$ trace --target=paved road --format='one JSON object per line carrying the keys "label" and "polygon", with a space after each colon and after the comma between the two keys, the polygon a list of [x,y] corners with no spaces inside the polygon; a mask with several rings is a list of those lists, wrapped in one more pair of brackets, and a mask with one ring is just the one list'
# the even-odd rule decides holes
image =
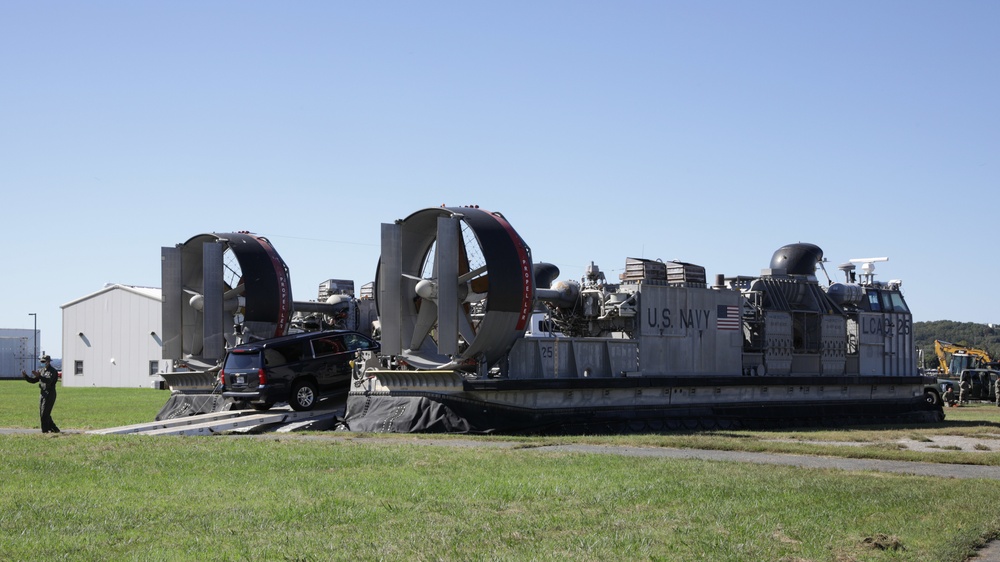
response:
{"label": "paved road", "polygon": [[623,447],[592,445],[561,445],[543,448],[543,450],[564,450],[578,452],[601,454],[614,454],[639,457],[681,458],[798,466],[806,468],[829,468],[856,471],[872,471],[952,478],[983,478],[1000,480],[1000,467],[882,460],[844,458],[786,454],[707,450]]}
{"label": "paved road", "polygon": [[[788,454],[690,449],[576,444],[560,445],[531,446],[530,451],[564,451],[597,454],[612,454],[637,457],[695,459],[795,466],[807,468],[830,468],[854,471],[871,471],[952,478],[980,478],[1000,480],[1000,466],[987,466],[844,458]],[[501,442],[470,439],[408,439],[349,437],[335,433],[317,437],[325,439],[336,438],[350,439],[353,443],[369,441],[376,443],[396,442],[414,445],[430,445],[460,447],[482,447],[505,448],[521,447],[520,443],[505,441]],[[317,438],[316,434],[311,434],[308,438]]]}

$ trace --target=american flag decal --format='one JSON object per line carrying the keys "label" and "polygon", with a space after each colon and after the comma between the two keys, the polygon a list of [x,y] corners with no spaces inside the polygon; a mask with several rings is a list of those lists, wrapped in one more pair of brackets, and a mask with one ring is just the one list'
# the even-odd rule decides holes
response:
{"label": "american flag decal", "polygon": [[741,326],[741,322],[740,307],[727,305],[718,305],[717,310],[717,329],[721,331],[724,330],[730,331],[739,330]]}

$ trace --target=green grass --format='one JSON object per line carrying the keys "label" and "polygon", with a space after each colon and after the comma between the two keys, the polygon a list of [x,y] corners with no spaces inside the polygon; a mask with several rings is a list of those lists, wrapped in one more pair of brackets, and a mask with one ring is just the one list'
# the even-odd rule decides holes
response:
{"label": "green grass", "polygon": [[[1000,407],[949,408],[947,422],[925,426],[768,432],[752,431],[605,436],[515,437],[480,436],[476,439],[517,441],[513,448],[455,447],[407,443],[424,437],[360,440],[347,433],[332,439],[257,437],[168,437],[28,434],[0,435],[0,560],[513,560],[910,561],[961,561],[976,547],[1000,534],[1000,488],[995,481],[946,479],[687,460],[637,458],[554,452],[540,445],[571,442],[657,447],[693,447],[851,455],[911,455],[940,462],[997,462],[1000,453],[945,451],[918,454],[891,446],[896,438],[923,440],[945,434],[987,437],[1000,434]],[[91,429],[151,421],[169,395],[150,389],[60,388],[54,416],[63,429]],[[38,387],[18,381],[0,382],[0,427],[37,428]],[[821,443],[847,440],[865,443],[864,447],[845,447]]]}
{"label": "green grass", "polygon": [[960,561],[970,554],[970,548],[1000,531],[1000,489],[995,482],[947,480],[918,477],[683,460],[650,459],[548,452],[543,449],[458,448],[373,441],[254,438],[109,436],[24,434],[0,436],[5,475],[0,482],[0,558],[7,560],[609,560],[815,561],[882,560]]}
{"label": "green grass", "polygon": [[[57,399],[53,411],[53,419],[61,429],[78,429],[83,430],[112,427],[152,421],[169,397],[169,391],[138,388],[63,387],[60,382],[57,388]],[[39,390],[37,384],[29,384],[22,380],[0,381],[0,399],[4,405],[0,412],[0,428],[39,428]]]}

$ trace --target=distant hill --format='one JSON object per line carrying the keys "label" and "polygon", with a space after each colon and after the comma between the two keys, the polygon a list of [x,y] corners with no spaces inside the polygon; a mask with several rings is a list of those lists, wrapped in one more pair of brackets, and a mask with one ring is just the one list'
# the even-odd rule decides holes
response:
{"label": "distant hill", "polygon": [[923,362],[922,367],[929,369],[936,368],[938,363],[934,347],[934,340],[940,340],[967,347],[975,348],[987,351],[993,360],[1000,360],[1000,330],[985,324],[966,322],[943,321],[919,322],[914,323],[914,338],[916,347],[923,352]]}

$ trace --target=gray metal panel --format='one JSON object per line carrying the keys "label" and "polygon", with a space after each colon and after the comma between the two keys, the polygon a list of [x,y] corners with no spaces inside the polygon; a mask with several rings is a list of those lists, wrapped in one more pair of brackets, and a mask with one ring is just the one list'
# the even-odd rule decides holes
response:
{"label": "gray metal panel", "polygon": [[508,376],[512,379],[543,378],[540,348],[543,344],[548,344],[551,340],[547,338],[521,338],[516,341],[509,354]]}
{"label": "gray metal panel", "polygon": [[624,373],[633,373],[638,372],[639,368],[638,359],[638,342],[633,340],[610,340],[605,342],[605,346],[607,351],[611,376],[620,376]]}
{"label": "gray metal panel", "polygon": [[847,351],[846,330],[846,319],[839,315],[823,315],[821,329],[822,345],[821,349],[822,363],[822,373],[826,375],[838,375],[846,373],[846,355]]}
{"label": "gray metal panel", "polygon": [[216,242],[204,243],[203,258],[204,292],[203,326],[204,332],[204,347],[202,357],[207,360],[220,359],[224,356],[225,344],[223,329],[224,301],[225,286],[223,276],[223,260],[224,244]]}
{"label": "gray metal panel", "polygon": [[896,313],[890,313],[886,321],[886,374],[898,376],[905,375],[912,375],[918,372],[916,360],[915,344],[913,340],[912,319],[908,314]]}
{"label": "gray metal panel", "polygon": [[183,287],[181,261],[181,250],[177,247],[161,247],[162,316],[161,321],[162,359],[181,359],[183,351],[182,344],[182,333]]}
{"label": "gray metal panel", "polygon": [[862,312],[858,316],[860,346],[859,347],[859,371],[861,375],[879,375],[890,374],[886,372],[887,363],[886,357],[888,344],[886,338],[884,329],[885,323],[885,317],[880,313],[868,313]]}
{"label": "gray metal panel", "polygon": [[438,288],[438,299],[437,303],[438,313],[438,352],[447,355],[455,355],[458,351],[459,282],[458,284],[459,269],[460,219],[453,216],[439,217],[437,223],[437,244],[435,258],[437,262]]}
{"label": "gray metal panel", "polygon": [[640,355],[640,367],[644,375],[699,375],[740,373],[742,369],[742,334],[740,330],[723,330],[718,323],[718,306],[739,306],[741,296],[733,291],[719,291],[707,288],[642,284],[639,295]]}
{"label": "gray metal panel", "polygon": [[768,310],[765,316],[765,340],[766,344],[764,360],[767,375],[786,375],[791,373],[793,349],[793,327],[790,313]]}
{"label": "gray metal panel", "polygon": [[638,343],[634,340],[627,340],[596,338],[559,338],[531,337],[518,339],[509,355],[509,377],[513,379],[554,378],[607,378],[620,377],[624,373],[634,373],[638,371]]}
{"label": "gray metal panel", "polygon": [[402,234],[400,225],[383,223],[381,227],[381,256],[379,270],[378,288],[379,312],[382,334],[381,339],[382,353],[388,355],[398,355],[402,352],[401,329],[401,309],[402,261]]}

